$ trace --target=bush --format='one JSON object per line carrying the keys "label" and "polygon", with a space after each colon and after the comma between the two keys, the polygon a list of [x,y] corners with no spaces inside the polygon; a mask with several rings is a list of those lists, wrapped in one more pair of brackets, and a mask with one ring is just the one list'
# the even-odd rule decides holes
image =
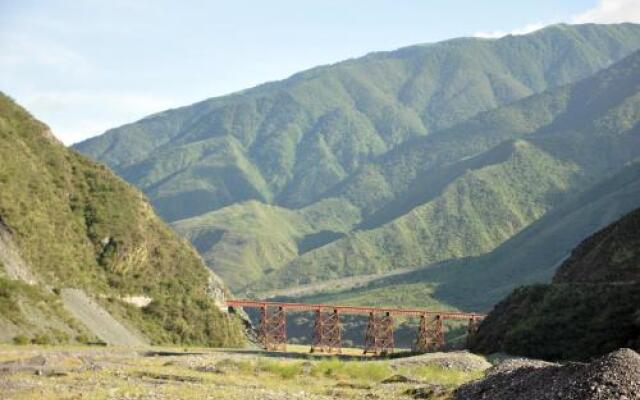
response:
{"label": "bush", "polygon": [[66,332],[55,329],[52,329],[50,333],[51,339],[52,342],[57,343],[68,343],[70,339],[69,335]]}
{"label": "bush", "polygon": [[44,345],[53,344],[53,340],[49,335],[45,334],[36,334],[31,341],[31,343],[40,345]]}
{"label": "bush", "polygon": [[75,341],[82,344],[89,344],[91,341],[89,337],[83,334],[82,334],[75,336]]}
{"label": "bush", "polygon": [[30,341],[28,337],[24,335],[21,334],[16,336],[13,339],[13,343],[17,345],[25,345],[29,343]]}

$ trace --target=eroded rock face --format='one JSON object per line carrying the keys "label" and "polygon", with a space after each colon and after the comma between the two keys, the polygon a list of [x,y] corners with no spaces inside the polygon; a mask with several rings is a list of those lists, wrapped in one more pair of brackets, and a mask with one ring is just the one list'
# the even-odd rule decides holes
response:
{"label": "eroded rock face", "polygon": [[153,300],[152,298],[147,296],[141,295],[138,295],[134,296],[127,296],[122,298],[122,301],[133,305],[139,308],[142,308],[148,306]]}
{"label": "eroded rock face", "polygon": [[509,364],[501,364],[488,371],[485,379],[463,385],[456,391],[454,400],[478,400],[482,399],[503,400],[573,400],[640,399],[640,355],[631,349],[621,349],[586,364],[582,363],[557,364],[534,362],[521,362]]}
{"label": "eroded rock face", "polygon": [[[14,243],[10,229],[5,224],[0,216],[0,273],[4,272],[11,279],[16,279],[32,285],[37,283],[35,276],[32,273],[28,265],[24,260],[21,255],[18,248]],[[2,271],[2,266],[4,266],[4,271]]]}

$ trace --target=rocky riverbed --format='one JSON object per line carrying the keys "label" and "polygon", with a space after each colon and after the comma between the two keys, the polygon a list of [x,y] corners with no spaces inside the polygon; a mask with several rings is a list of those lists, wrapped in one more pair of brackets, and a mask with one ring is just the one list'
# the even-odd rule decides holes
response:
{"label": "rocky riverbed", "polygon": [[287,353],[267,353],[255,350],[169,349],[133,349],[113,347],[72,347],[0,346],[0,399],[14,400],[33,399],[41,400],[58,399],[149,399],[239,399],[358,399],[507,400],[635,400],[640,399],[640,354],[628,349],[622,349],[588,363],[570,363],[560,364],[534,360],[504,357],[496,358],[493,365],[484,358],[464,351],[418,355],[381,360],[353,355],[341,357],[310,355],[301,348]]}
{"label": "rocky riverbed", "polygon": [[446,398],[462,383],[481,377],[485,369],[491,366],[484,358],[465,352],[439,353],[385,360],[375,360],[371,357],[345,356],[341,358],[326,356],[312,356],[305,352],[271,353],[249,350],[172,349],[132,350],[128,348],[5,346],[0,348],[0,399],[150,399],[278,399],[383,399]]}
{"label": "rocky riverbed", "polygon": [[483,380],[468,383],[459,388],[455,395],[455,400],[478,400],[482,399],[501,400],[529,400],[534,399],[547,400],[640,400],[640,355],[631,349],[621,349],[588,363],[568,363],[563,365],[529,360],[507,360],[488,370],[487,377]]}

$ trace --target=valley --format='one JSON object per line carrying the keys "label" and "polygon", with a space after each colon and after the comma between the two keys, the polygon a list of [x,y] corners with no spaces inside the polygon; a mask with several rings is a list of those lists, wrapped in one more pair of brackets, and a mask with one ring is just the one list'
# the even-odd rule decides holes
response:
{"label": "valley", "polygon": [[[2,4],[0,16],[0,96],[0,398],[9,400],[334,399],[529,400],[640,400],[640,6],[632,0],[598,0],[596,7],[539,21],[570,21],[473,33],[471,19],[498,24],[502,14],[480,19],[486,5],[472,2],[454,11],[456,15],[474,10],[465,22],[434,21],[430,11],[450,6],[436,3],[388,29],[395,14],[425,7],[420,1],[379,15],[366,36],[355,35],[379,1],[348,14],[351,3],[289,4],[285,13],[276,3],[258,3],[230,13],[237,3],[204,3],[178,10],[175,5],[141,2],[63,5]],[[523,3],[495,7],[512,19],[515,8],[532,15],[543,9],[555,16],[562,6],[539,4],[525,12]],[[405,28],[417,37],[437,40],[397,48]],[[303,34],[320,26],[322,35],[314,38]],[[418,16],[420,30],[409,23]]]}
{"label": "valley", "polygon": [[[466,38],[400,49],[321,67],[239,93],[156,114],[75,145],[76,149],[106,164],[146,193],[159,214],[195,245],[209,267],[223,278],[235,295],[262,298],[266,295],[292,296],[303,302],[336,294],[335,301],[397,305],[398,299],[383,292],[414,296],[416,303],[441,303],[451,307],[485,312],[516,285],[549,279],[553,269],[582,238],[640,204],[632,200],[622,206],[602,204],[602,219],[582,226],[569,225],[563,234],[572,236],[540,263],[534,250],[517,255],[530,268],[511,268],[504,283],[492,279],[474,286],[466,276],[489,277],[483,260],[500,257],[520,237],[524,237],[551,213],[569,205],[576,197],[617,174],[640,157],[637,92],[640,33],[634,24],[604,25],[554,25],[531,34],[492,40]],[[403,278],[419,288],[403,291]],[[457,296],[464,281],[469,295]]]}

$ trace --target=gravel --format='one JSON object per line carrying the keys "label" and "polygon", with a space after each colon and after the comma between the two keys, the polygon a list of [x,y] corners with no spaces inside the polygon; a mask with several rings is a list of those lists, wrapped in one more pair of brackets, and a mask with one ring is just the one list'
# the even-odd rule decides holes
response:
{"label": "gravel", "polygon": [[528,400],[532,399],[549,400],[636,400],[640,399],[640,355],[631,349],[621,349],[586,364],[582,363],[555,364],[536,361],[516,360],[509,360],[487,371],[487,377],[483,380],[469,383],[462,386],[457,390],[454,399],[459,400],[477,400],[481,399],[502,400]]}
{"label": "gravel", "polygon": [[454,352],[443,352],[429,353],[408,357],[391,360],[390,364],[395,368],[402,367],[436,366],[447,369],[455,369],[467,372],[481,370],[485,370],[492,365],[484,358],[466,351],[456,351]]}

